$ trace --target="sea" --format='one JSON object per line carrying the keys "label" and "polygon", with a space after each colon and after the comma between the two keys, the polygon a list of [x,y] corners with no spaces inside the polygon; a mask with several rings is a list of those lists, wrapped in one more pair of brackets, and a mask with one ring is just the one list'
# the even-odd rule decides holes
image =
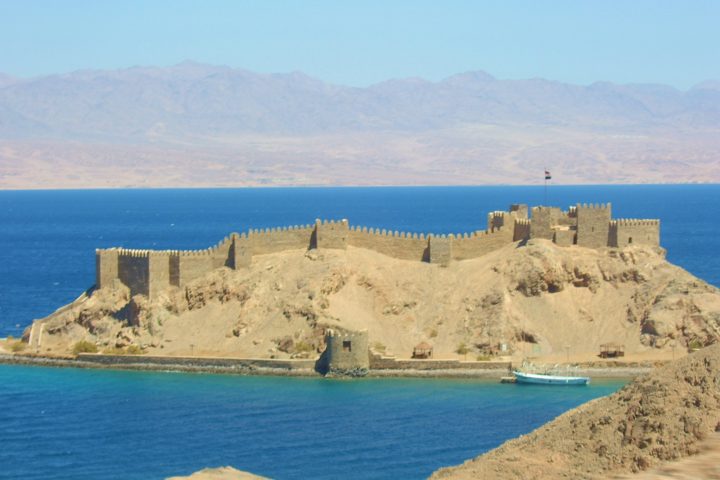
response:
{"label": "sea", "polygon": [[[480,380],[421,379],[366,379],[349,381],[314,378],[285,378],[69,369],[0,365],[0,479],[159,479],[211,466],[230,465],[276,479],[423,479],[442,466],[460,463],[538,426],[585,401],[616,391],[626,380],[595,380],[586,388],[524,387]],[[349,224],[418,233],[464,233],[486,228],[487,211],[504,210],[512,203],[547,204],[565,207],[579,203],[611,203],[614,218],[660,218],[662,243],[669,260],[714,285],[720,285],[720,227],[715,210],[720,203],[720,185],[601,185],[597,186],[483,187],[283,188],[42,191],[0,191],[0,336],[20,336],[33,319],[41,318],[77,297],[95,282],[94,248],[117,246],[156,249],[208,248],[232,231],[312,223],[316,219],[349,219]]]}

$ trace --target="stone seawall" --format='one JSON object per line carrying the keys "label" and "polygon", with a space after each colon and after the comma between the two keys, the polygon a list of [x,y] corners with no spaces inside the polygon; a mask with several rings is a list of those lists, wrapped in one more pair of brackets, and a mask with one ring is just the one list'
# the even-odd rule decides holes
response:
{"label": "stone seawall", "polygon": [[511,362],[485,361],[465,361],[453,359],[398,359],[394,357],[370,355],[370,370],[440,370],[444,371],[453,370],[488,370],[501,371],[505,372],[511,370]]}
{"label": "stone seawall", "polygon": [[[166,357],[135,355],[80,354],[76,357],[68,356],[51,356],[20,354],[0,354],[0,364],[29,365],[49,367],[191,372],[197,373],[284,376],[321,376],[315,369],[316,360],[254,359],[204,357]],[[497,379],[511,371],[511,362],[487,362],[448,360],[414,360],[408,359],[398,360],[393,357],[371,357],[371,369],[367,372],[367,377],[425,377],[448,378],[488,378]],[[628,378],[649,372],[663,362],[594,362],[590,364],[581,364],[577,366],[576,374],[610,378]]]}
{"label": "stone seawall", "polygon": [[144,365],[165,368],[179,367],[183,369],[222,369],[242,371],[265,370],[284,370],[296,372],[305,371],[314,373],[316,359],[262,359],[240,358],[204,357],[174,357],[139,355],[117,355],[81,353],[76,358],[81,361],[111,366],[124,366]]}

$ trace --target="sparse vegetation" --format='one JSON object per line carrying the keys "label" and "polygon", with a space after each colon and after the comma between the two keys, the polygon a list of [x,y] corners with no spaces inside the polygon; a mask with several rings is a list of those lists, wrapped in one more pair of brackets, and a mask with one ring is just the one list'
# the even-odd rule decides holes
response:
{"label": "sparse vegetation", "polygon": [[463,355],[466,357],[470,350],[465,342],[461,342],[458,346],[455,351],[458,354]]}
{"label": "sparse vegetation", "polygon": [[136,345],[131,345],[124,348],[115,346],[104,349],[102,353],[109,355],[135,355],[142,354],[146,353],[144,349]]}
{"label": "sparse vegetation", "polygon": [[17,353],[22,351],[26,349],[27,345],[27,344],[19,340],[13,343],[10,347],[10,348],[13,353]]}
{"label": "sparse vegetation", "polygon": [[119,347],[110,347],[105,349],[101,352],[104,354],[111,355],[123,355],[126,353],[124,349]]}
{"label": "sparse vegetation", "polygon": [[76,343],[73,347],[72,352],[76,355],[80,353],[97,353],[98,350],[96,345],[93,343],[85,340],[81,340]]}
{"label": "sparse vegetation", "polygon": [[294,350],[299,353],[300,352],[311,352],[315,350],[315,348],[310,344],[306,342],[301,340],[301,341],[296,342],[294,346]]}
{"label": "sparse vegetation", "polygon": [[140,346],[136,345],[131,345],[126,348],[126,354],[133,355],[137,355],[144,354],[145,352]]}
{"label": "sparse vegetation", "polygon": [[489,355],[478,355],[476,358],[477,361],[491,361],[492,359],[493,358]]}
{"label": "sparse vegetation", "polygon": [[433,338],[437,337],[438,333],[437,329],[431,329],[429,333],[429,337],[432,338]]}
{"label": "sparse vegetation", "polygon": [[700,349],[704,346],[700,341],[699,339],[694,339],[688,343],[688,350],[691,351],[696,351]]}
{"label": "sparse vegetation", "polygon": [[373,347],[372,345],[373,350],[377,351],[377,352],[385,354],[384,353],[386,352],[387,348],[385,345],[380,342],[374,342]]}

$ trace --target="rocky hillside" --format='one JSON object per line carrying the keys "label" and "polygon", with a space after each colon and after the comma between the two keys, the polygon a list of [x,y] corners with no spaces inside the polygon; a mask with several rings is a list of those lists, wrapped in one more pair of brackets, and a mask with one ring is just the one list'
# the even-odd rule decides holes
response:
{"label": "rocky hillside", "polygon": [[[660,464],[698,453],[707,441],[715,442],[714,435],[720,428],[720,345],[714,345],[639,378],[611,396],[592,401],[559,417],[550,423],[529,434],[508,442],[497,449],[457,467],[441,469],[430,478],[456,480],[488,478],[535,480],[566,478],[580,479],[607,478],[617,474],[641,471]],[[715,476],[689,476],[681,478],[718,478]]]}
{"label": "rocky hillside", "polygon": [[597,354],[600,343],[615,342],[624,344],[628,353],[698,347],[714,343],[720,335],[720,291],[665,261],[663,250],[638,246],[622,250],[598,250],[559,247],[547,241],[533,240],[522,246],[514,244],[480,258],[452,263],[449,267],[393,259],[365,249],[293,251],[254,257],[252,268],[243,270],[218,269],[180,289],[173,287],[152,301],[143,296],[130,297],[125,286],[92,292],[43,320],[41,353],[68,353],[80,341],[87,341],[101,351],[139,351],[170,355],[217,355],[286,358],[313,357],[323,349],[323,331],[329,326],[369,330],[371,344],[377,350],[408,358],[416,344],[424,340],[434,345],[436,357],[455,357],[466,348],[469,360],[481,355],[498,355],[505,344],[507,352],[518,356],[564,354],[569,344],[571,354]]}

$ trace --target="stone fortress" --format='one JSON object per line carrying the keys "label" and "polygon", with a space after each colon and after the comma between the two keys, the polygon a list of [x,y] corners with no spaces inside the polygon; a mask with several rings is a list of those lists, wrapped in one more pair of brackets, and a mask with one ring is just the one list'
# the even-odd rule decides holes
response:
{"label": "stone fortress", "polygon": [[204,250],[143,250],[119,248],[100,249],[96,250],[96,288],[100,289],[111,286],[119,281],[130,289],[131,295],[141,294],[151,298],[171,287],[181,287],[215,269],[223,267],[238,269],[249,267],[254,256],[296,249],[345,249],[350,246],[372,250],[394,258],[446,265],[453,261],[479,257],[513,242],[519,242],[537,238],[550,240],[560,246],[576,246],[590,248],[625,247],[631,244],[659,245],[660,223],[658,219],[611,219],[611,204],[578,204],[565,211],[557,207],[537,206],[529,210],[526,204],[514,204],[507,210],[488,213],[487,230],[470,233],[442,235],[408,233],[350,226],[347,220],[331,221],[316,220],[312,225],[253,230],[241,234],[233,233],[211,248]]}

